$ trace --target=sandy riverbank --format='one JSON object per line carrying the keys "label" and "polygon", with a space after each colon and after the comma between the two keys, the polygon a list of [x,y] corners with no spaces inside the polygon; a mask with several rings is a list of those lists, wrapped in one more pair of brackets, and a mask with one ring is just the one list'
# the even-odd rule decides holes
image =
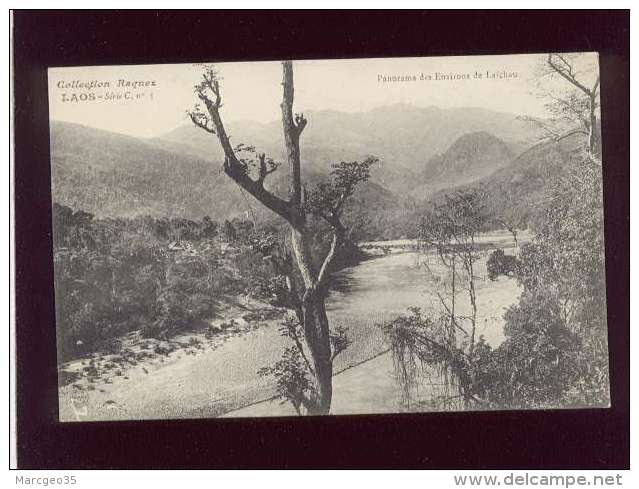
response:
{"label": "sandy riverbank", "polygon": [[[251,401],[242,400],[242,392],[246,386],[243,378],[234,386],[234,351],[244,349],[249,336],[253,341],[261,336],[258,330],[275,329],[286,312],[257,301],[251,301],[243,304],[229,304],[220,314],[221,318],[213,320],[200,329],[178,335],[168,340],[143,339],[136,332],[122,339],[122,348],[117,354],[97,353],[85,358],[68,362],[60,367],[60,379],[67,382],[59,387],[59,413],[61,421],[180,418],[186,417],[213,416]],[[250,354],[244,355],[247,365],[251,365]],[[251,369],[249,376],[255,377],[256,368],[246,367]],[[264,391],[270,387],[262,382]],[[203,364],[205,368],[197,368]]]}

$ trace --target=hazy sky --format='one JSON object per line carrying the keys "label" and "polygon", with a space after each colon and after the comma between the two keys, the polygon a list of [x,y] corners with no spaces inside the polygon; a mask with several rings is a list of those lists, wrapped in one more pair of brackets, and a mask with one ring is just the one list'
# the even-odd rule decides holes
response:
{"label": "hazy sky", "polygon": [[[407,103],[420,107],[481,107],[498,111],[537,116],[545,115],[542,101],[534,94],[539,64],[544,60],[544,55],[505,55],[495,56],[409,58],[385,58],[350,60],[298,61],[294,63],[295,93],[295,111],[322,110],[337,110],[347,112],[366,111],[376,107],[399,103]],[[194,105],[193,85],[198,81],[201,68],[188,64],[113,66],[54,68],[49,69],[49,105],[51,118],[142,137],[158,136],[188,121],[185,111]],[[251,120],[267,122],[279,119],[281,96],[281,66],[279,62],[243,62],[239,63],[219,63],[215,65],[222,78],[223,105],[222,114],[225,120]],[[383,77],[414,76],[416,81],[384,81]],[[595,53],[586,57],[588,68],[596,67],[597,59]],[[130,82],[154,82],[155,86],[132,87]],[[507,73],[511,77],[487,78],[487,73]],[[121,96],[121,100],[106,100],[113,94]],[[547,80],[549,84],[566,83],[558,80]],[[92,82],[101,83],[102,87],[90,87]],[[482,73],[482,78],[475,78],[475,72]],[[118,86],[120,79],[129,86]],[[90,85],[77,88],[78,83]]]}

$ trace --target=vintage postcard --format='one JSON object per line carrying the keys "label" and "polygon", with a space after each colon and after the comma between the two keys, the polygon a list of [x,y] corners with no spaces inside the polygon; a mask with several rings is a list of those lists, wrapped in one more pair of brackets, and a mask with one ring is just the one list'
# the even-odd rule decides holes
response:
{"label": "vintage postcard", "polygon": [[597,53],[542,53],[521,55],[73,67],[49,69],[49,94],[59,411],[60,421],[362,414],[413,412],[605,407],[610,405],[606,309],[598,59]]}

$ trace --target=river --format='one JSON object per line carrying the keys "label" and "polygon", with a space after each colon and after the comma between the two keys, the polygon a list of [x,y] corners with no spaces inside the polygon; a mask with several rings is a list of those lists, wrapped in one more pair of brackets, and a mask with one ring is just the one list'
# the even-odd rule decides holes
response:
{"label": "river", "polygon": [[[259,368],[273,364],[288,344],[286,339],[281,337],[275,323],[230,339],[220,347],[191,356],[177,356],[156,369],[137,375],[130,373],[126,382],[118,380],[84,399],[85,410],[80,419],[143,419],[208,417],[219,416],[270,397],[273,393],[272,381],[255,375]],[[395,253],[372,257],[353,267],[344,269],[335,274],[337,286],[327,300],[327,312],[332,326],[344,326],[352,343],[335,361],[336,373],[363,363],[388,349],[380,324],[406,312],[409,307],[417,306],[438,312],[437,281],[431,272],[438,273],[436,257],[398,249]],[[485,278],[485,258],[478,263],[478,274],[482,277],[477,284],[479,318],[477,335],[483,335],[491,345],[496,346],[503,340],[503,310],[516,301],[520,292],[514,280],[503,278],[493,283]],[[76,420],[69,407],[70,388],[66,387],[60,390],[60,419]],[[506,247],[513,245],[505,233],[489,237],[499,246]],[[463,315],[464,303],[459,298],[459,310]],[[362,384],[361,389],[375,389],[372,385]]]}

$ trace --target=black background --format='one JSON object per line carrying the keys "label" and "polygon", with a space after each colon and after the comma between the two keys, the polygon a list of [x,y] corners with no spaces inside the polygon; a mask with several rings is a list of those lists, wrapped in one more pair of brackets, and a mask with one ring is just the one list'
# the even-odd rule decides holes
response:
{"label": "black background", "polygon": [[[588,12],[429,12],[425,11],[383,12],[117,12],[18,11],[14,15],[16,281],[17,353],[17,428],[19,468],[440,468],[575,468],[620,469],[629,467],[629,15],[628,11]],[[381,415],[313,418],[179,420],[148,422],[58,423],[51,228],[50,171],[46,67],[51,66],[237,60],[261,60],[546,52],[553,51],[600,51],[601,75],[609,343],[611,360],[612,408],[599,410]]]}

